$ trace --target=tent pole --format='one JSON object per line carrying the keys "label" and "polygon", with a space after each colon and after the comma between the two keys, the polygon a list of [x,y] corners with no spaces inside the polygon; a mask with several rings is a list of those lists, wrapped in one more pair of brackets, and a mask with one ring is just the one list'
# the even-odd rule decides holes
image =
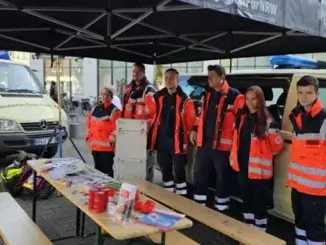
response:
{"label": "tent pole", "polygon": [[60,159],[63,156],[62,151],[62,118],[61,103],[62,95],[61,90],[60,73],[60,58],[61,57],[57,56],[56,63],[56,78],[58,86],[58,97],[59,113],[59,117],[58,134],[58,149]]}
{"label": "tent pole", "polygon": [[232,58],[230,58],[230,60],[229,73],[233,72],[232,71]]}
{"label": "tent pole", "polygon": [[158,85],[157,84],[156,77],[157,67],[155,59],[153,63],[154,69],[154,79],[153,84],[156,89],[159,89],[155,87]]}

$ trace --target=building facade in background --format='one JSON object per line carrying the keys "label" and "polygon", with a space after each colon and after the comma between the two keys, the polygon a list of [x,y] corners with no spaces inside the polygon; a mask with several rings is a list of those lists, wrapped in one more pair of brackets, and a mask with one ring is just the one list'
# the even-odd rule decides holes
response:
{"label": "building facade in background", "polygon": [[[62,60],[59,69],[59,75],[63,91],[75,98],[85,98],[93,96],[98,96],[100,90],[105,86],[115,88],[118,81],[122,80],[131,81],[132,77],[132,69],[133,63],[107,60],[101,60],[86,58],[82,59],[78,58],[66,58]],[[190,73],[199,73],[206,72],[206,69],[209,64],[222,64],[228,72],[236,70],[261,69],[270,69],[269,56],[267,57],[258,57],[218,60],[177,63],[162,66],[163,70],[173,67],[177,69],[181,74]],[[41,82],[45,84],[46,89],[51,81],[56,81],[57,74],[55,65],[51,68],[51,58],[46,56],[37,58],[31,54],[25,53],[28,57],[28,63],[34,71]],[[300,56],[326,61],[326,53],[317,53],[315,54],[305,54]],[[149,81],[154,81],[154,67],[151,65],[146,65],[146,75]],[[18,56],[22,58],[26,56]]]}
{"label": "building facade in background", "polygon": [[[74,97],[83,97],[83,59],[68,58],[64,59],[60,62],[59,70],[59,74],[61,85],[62,92],[67,93],[70,97],[70,93]],[[51,82],[57,80],[57,72],[56,63],[53,64],[53,66],[50,58],[45,58],[43,66],[44,66],[44,83],[48,91],[50,87]]]}
{"label": "building facade in background", "polygon": [[15,62],[20,64],[29,65],[30,63],[30,54],[25,52],[14,51],[10,51],[9,53],[11,60]]}

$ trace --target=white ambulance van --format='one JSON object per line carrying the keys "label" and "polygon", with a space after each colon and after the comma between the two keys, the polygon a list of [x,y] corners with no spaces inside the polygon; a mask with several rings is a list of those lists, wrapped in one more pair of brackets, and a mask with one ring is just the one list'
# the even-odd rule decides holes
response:
{"label": "white ambulance van", "polygon": [[[0,157],[2,158],[15,153],[18,150],[24,150],[31,153],[41,154],[44,147],[48,142],[55,129],[59,124],[59,106],[45,92],[44,87],[33,72],[30,67],[23,65],[14,63],[7,59],[0,59]],[[44,156],[50,158],[56,154],[58,147],[58,143],[56,137],[50,141],[49,147]],[[61,116],[62,126],[68,129],[68,121],[66,113],[62,110]],[[63,140],[67,140],[67,134],[63,132]]]}

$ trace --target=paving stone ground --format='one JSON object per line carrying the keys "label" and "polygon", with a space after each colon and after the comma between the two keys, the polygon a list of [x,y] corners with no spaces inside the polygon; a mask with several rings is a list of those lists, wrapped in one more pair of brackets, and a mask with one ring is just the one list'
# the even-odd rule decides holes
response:
{"label": "paving stone ground", "polygon": [[[37,204],[37,224],[46,235],[51,239],[56,239],[75,235],[75,221],[76,211],[75,207],[71,204],[63,197],[54,196],[47,200],[40,200]],[[238,243],[201,224],[194,222],[194,226],[181,232],[199,243],[203,245],[236,245]],[[286,240],[289,245],[293,244],[293,237],[292,226],[288,223],[271,217],[268,232]],[[85,131],[85,118],[80,116],[79,123],[79,132],[78,137],[73,139],[78,148],[83,155],[85,159],[89,164],[93,164],[93,159],[84,141]],[[54,242],[55,245],[90,245],[95,243],[95,235],[85,238],[73,238],[61,241]],[[32,204],[31,197],[25,195],[24,199],[18,197],[16,200],[26,212],[31,216],[32,208]],[[77,153],[70,142],[65,142],[62,155],[78,157]],[[96,227],[92,221],[87,218],[86,225],[86,234],[93,233]],[[240,216],[238,203],[234,203],[231,215],[239,219]],[[105,244],[116,245],[126,245],[126,242],[116,241],[112,239],[107,239]],[[156,171],[155,174],[155,182],[160,183],[160,172]],[[133,245],[139,245],[143,244],[141,241]]]}

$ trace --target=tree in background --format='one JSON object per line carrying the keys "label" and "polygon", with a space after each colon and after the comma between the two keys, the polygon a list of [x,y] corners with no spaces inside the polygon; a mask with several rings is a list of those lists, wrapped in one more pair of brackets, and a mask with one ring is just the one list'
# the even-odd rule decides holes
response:
{"label": "tree in background", "polygon": [[161,89],[163,86],[163,66],[161,65],[157,65],[155,71],[154,85],[157,89]]}

